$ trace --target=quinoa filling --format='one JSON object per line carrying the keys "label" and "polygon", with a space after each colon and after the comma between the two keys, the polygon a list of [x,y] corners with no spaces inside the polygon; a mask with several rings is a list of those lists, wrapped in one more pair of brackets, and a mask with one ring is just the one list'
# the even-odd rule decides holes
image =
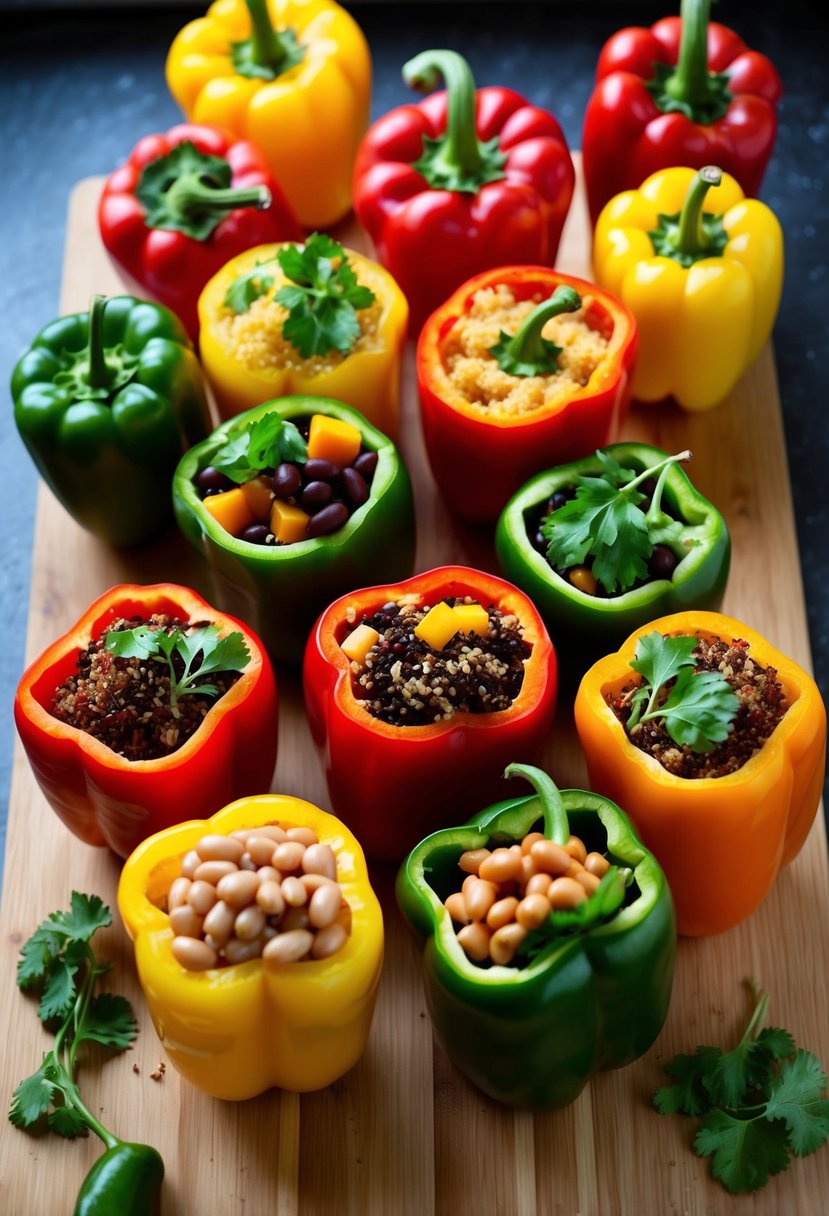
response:
{"label": "quinoa filling", "polygon": [[[740,705],[728,737],[708,752],[695,752],[688,745],[680,746],[672,740],[659,719],[639,723],[628,733],[631,743],[656,759],[669,772],[683,778],[723,777],[740,769],[764,745],[786,712],[785,693],[773,667],[764,668],[750,656],[748,642],[738,639],[727,642],[718,638],[700,638],[694,653],[697,672],[719,671],[739,698]],[[617,694],[608,696],[607,702],[624,725],[631,714],[630,699],[640,684],[630,682]],[[671,680],[665,687],[663,700],[673,686]]]}
{"label": "quinoa filling", "polygon": [[[77,655],[77,672],[56,689],[49,710],[55,718],[92,736],[129,761],[158,759],[175,752],[193,735],[216,700],[215,696],[188,695],[179,701],[177,715],[173,712],[170,701],[170,677],[166,663],[113,656],[104,647],[104,634]],[[148,618],[120,618],[113,621],[106,632],[130,630],[142,625],[170,633],[177,628],[189,631],[209,622],[191,623],[162,614],[155,614]],[[228,691],[239,678],[239,672],[213,672],[204,678],[218,689],[219,696]],[[182,662],[174,655],[174,664]]]}
{"label": "quinoa filling", "polygon": [[[478,714],[497,712],[509,708],[520,692],[524,676],[524,665],[533,648],[524,639],[518,618],[489,605],[487,635],[457,633],[439,650],[415,636],[414,629],[430,610],[421,604],[389,602],[372,615],[361,620],[381,635],[368,652],[363,663],[351,662],[355,697],[371,715],[394,726],[418,726],[449,719],[459,712]],[[450,597],[444,600],[450,607],[473,600]]]}

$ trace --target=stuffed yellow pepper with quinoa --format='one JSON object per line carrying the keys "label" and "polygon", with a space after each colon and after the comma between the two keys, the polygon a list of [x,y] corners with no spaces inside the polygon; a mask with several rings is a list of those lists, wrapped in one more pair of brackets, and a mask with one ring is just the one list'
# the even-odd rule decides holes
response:
{"label": "stuffed yellow pepper with quinoa", "polygon": [[198,300],[201,360],[223,420],[270,399],[293,394],[336,398],[359,410],[376,427],[393,438],[397,430],[401,362],[408,324],[408,303],[393,278],[382,267],[323,234],[315,233],[302,245],[287,243],[256,247],[231,260],[207,284]]}
{"label": "stuffed yellow pepper with quinoa", "polygon": [[434,478],[452,510],[472,522],[493,521],[512,494],[535,472],[555,464],[579,458],[608,442],[629,402],[631,373],[636,350],[636,324],[631,314],[614,296],[593,284],[541,267],[504,267],[470,278],[427,322],[418,342],[417,371],[425,443]]}

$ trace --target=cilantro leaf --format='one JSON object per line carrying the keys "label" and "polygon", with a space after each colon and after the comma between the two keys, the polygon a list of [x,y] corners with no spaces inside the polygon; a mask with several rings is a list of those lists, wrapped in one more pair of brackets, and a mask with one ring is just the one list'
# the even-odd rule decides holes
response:
{"label": "cilantro leaf", "polygon": [[652,690],[650,709],[661,688],[670,680],[676,677],[682,668],[695,666],[694,651],[697,645],[697,639],[690,636],[666,637],[655,631],[640,638],[637,643],[634,659],[629,663],[632,669],[643,676],[643,687],[648,684]]}
{"label": "cilantro leaf", "polygon": [[813,1152],[829,1138],[829,1101],[823,1097],[827,1080],[819,1061],[812,1053],[802,1049],[797,1051],[793,1059],[782,1063],[777,1077],[772,1080],[765,1116],[769,1120],[782,1120],[789,1129],[792,1151],[799,1157]]}
{"label": "cilantro leaf", "polygon": [[212,626],[186,635],[179,647],[179,652],[185,659],[188,668],[200,651],[203,658],[193,677],[200,677],[212,672],[242,671],[250,659],[250,652],[240,631],[235,631],[223,637],[219,637],[218,627]]}
{"label": "cilantro leaf", "polygon": [[303,464],[307,459],[307,443],[295,425],[274,412],[268,414],[252,423],[240,432],[230,437],[214,456],[211,463],[233,481],[243,483],[256,477],[263,469],[274,468],[284,461]]}
{"label": "cilantro leaf", "polygon": [[663,1086],[654,1093],[654,1103],[661,1114],[683,1113],[694,1116],[705,1113],[711,1108],[711,1101],[706,1082],[722,1053],[715,1047],[699,1047],[693,1055],[679,1053],[663,1066],[666,1073],[674,1079],[673,1084]]}
{"label": "cilantro leaf", "polygon": [[732,1193],[755,1190],[765,1185],[769,1177],[785,1170],[789,1163],[786,1126],[780,1119],[770,1123],[760,1117],[748,1120],[740,1119],[721,1109],[714,1109],[706,1115],[694,1139],[694,1148],[701,1157],[712,1157],[712,1174]]}
{"label": "cilantro leaf", "polygon": [[134,1012],[128,1000],[121,996],[105,991],[93,998],[87,1011],[83,1026],[79,1032],[77,1039],[92,1040],[118,1051],[125,1050],[136,1037],[138,1028]]}
{"label": "cilantro leaf", "polygon": [[107,651],[116,657],[146,660],[153,658],[158,652],[158,631],[145,626],[140,626],[133,629],[110,631],[106,636],[105,646]]}
{"label": "cilantro leaf", "polygon": [[42,1063],[36,1072],[19,1083],[13,1092],[11,1106],[9,1112],[9,1119],[16,1127],[30,1127],[48,1110],[56,1090],[55,1082],[51,1076],[51,1053],[45,1055]]}
{"label": "cilantro leaf", "polygon": [[348,355],[362,332],[356,312],[370,306],[376,297],[370,289],[360,284],[341,244],[325,234],[313,233],[302,246],[291,245],[279,251],[277,257],[281,270],[289,282],[276,292],[275,299],[289,314],[283,326],[283,334],[305,359],[335,351]]}
{"label": "cilantro leaf", "polygon": [[268,272],[266,268],[273,265],[273,261],[263,261],[235,279],[226,292],[223,302],[224,307],[230,309],[237,315],[247,312],[255,301],[268,293],[274,285],[274,276],[273,272]]}
{"label": "cilantro leaf", "polygon": [[41,927],[36,930],[21,949],[21,955],[17,965],[17,984],[21,989],[26,990],[45,977],[49,965],[60,950],[64,940],[63,935]]}
{"label": "cilantro leaf", "polygon": [[112,923],[111,911],[99,896],[82,894],[73,890],[70,899],[70,910],[66,912],[61,911],[53,913],[42,922],[41,929],[55,931],[74,941],[87,942],[98,929],[109,927]]}
{"label": "cilantro leaf", "polygon": [[88,1126],[82,1113],[74,1105],[66,1104],[55,1108],[48,1114],[48,1122],[51,1129],[64,1138],[73,1139],[88,1136]]}
{"label": "cilantro leaf", "polygon": [[42,995],[38,1012],[40,1019],[45,1022],[55,1018],[62,1019],[66,1017],[73,1006],[77,995],[77,988],[75,978],[81,962],[70,961],[65,957],[54,958]]}
{"label": "cilantro leaf", "polygon": [[525,961],[530,962],[553,941],[568,933],[587,931],[595,925],[610,919],[618,910],[624,901],[626,886],[626,872],[612,865],[605,874],[593,894],[574,909],[554,909],[540,926],[527,934],[519,948],[518,955]]}

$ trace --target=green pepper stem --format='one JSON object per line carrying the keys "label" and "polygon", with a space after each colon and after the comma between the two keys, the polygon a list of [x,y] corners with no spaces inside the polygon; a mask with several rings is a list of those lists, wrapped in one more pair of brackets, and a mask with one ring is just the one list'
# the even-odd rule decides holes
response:
{"label": "green pepper stem", "polygon": [[707,40],[711,0],[681,0],[681,35],[679,56],[676,68],[665,84],[666,92],[674,99],[688,103],[692,107],[702,105],[707,101],[709,92],[709,78]]}
{"label": "green pepper stem", "polygon": [[566,845],[570,835],[569,821],[562,797],[556,785],[546,773],[534,766],[515,763],[508,766],[505,771],[505,777],[520,776],[526,779],[533,787],[541,803],[550,827],[549,839],[562,846]]}
{"label": "green pepper stem", "polygon": [[541,333],[546,323],[552,318],[560,314],[577,311],[582,305],[581,297],[572,287],[560,285],[548,299],[538,304],[525,320],[505,347],[504,354],[514,361],[530,364],[540,364],[545,360],[546,352],[542,342]]}
{"label": "green pepper stem", "polygon": [[469,66],[460,54],[451,50],[427,50],[407,62],[401,71],[408,87],[427,90],[436,89],[442,77],[447,91],[447,116],[446,135],[436,162],[460,171],[464,176],[475,177],[479,172],[483,163],[476,131],[475,112],[475,82]]}
{"label": "green pepper stem", "polygon": [[200,173],[188,173],[178,178],[166,192],[165,199],[170,211],[179,217],[186,218],[195,213],[231,211],[237,208],[253,207],[259,210],[267,209],[271,205],[272,197],[267,187],[262,185],[245,188],[224,188],[211,185]]}
{"label": "green pepper stem", "polygon": [[271,70],[275,76],[280,74],[289,49],[279,33],[274,29],[267,9],[267,0],[244,0],[250,15],[252,28],[250,43],[251,47],[251,61],[255,64]]}
{"label": "green pepper stem", "polygon": [[84,377],[85,381],[93,388],[107,388],[112,382],[114,374],[105,358],[103,338],[103,316],[108,297],[96,294],[91,299],[89,309],[88,348],[88,365]]}
{"label": "green pepper stem", "polygon": [[710,243],[705,233],[702,222],[703,204],[708,191],[711,187],[720,185],[722,178],[722,171],[718,166],[709,165],[700,169],[688,190],[680,215],[676,238],[676,248],[679,253],[691,256],[699,255],[707,249]]}
{"label": "green pepper stem", "polygon": [[689,460],[693,454],[687,449],[682,452],[667,457],[650,468],[646,469],[622,487],[620,492],[627,492],[654,475],[663,472],[667,473],[668,468],[675,463],[680,463]]}

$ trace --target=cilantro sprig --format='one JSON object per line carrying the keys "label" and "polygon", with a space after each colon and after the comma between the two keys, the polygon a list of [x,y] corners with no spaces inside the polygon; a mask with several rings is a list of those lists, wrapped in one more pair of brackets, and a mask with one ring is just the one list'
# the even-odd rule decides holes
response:
{"label": "cilantro sprig", "polygon": [[230,309],[237,315],[245,314],[255,301],[268,293],[274,285],[273,260],[258,262],[249,270],[235,279],[227,290],[223,301],[224,307]]}
{"label": "cilantro sprig", "polygon": [[282,272],[290,282],[277,291],[274,299],[288,310],[289,315],[283,326],[283,335],[299,352],[303,358],[326,354],[333,350],[346,354],[351,350],[362,332],[356,312],[369,306],[375,301],[375,294],[368,288],[360,284],[341,244],[325,234],[313,233],[302,246],[291,245],[279,251],[277,258]]}
{"label": "cilantro sprig", "polygon": [[[608,594],[627,591],[638,581],[648,579],[647,561],[656,544],[668,545],[682,559],[696,539],[688,536],[685,526],[662,510],[661,501],[666,479],[671,466],[691,459],[691,452],[687,450],[668,457],[638,474],[621,466],[609,453],[598,449],[596,456],[602,471],[598,476],[578,476],[575,496],[543,519],[540,531],[548,542],[547,559],[556,569],[582,565],[588,557],[592,559],[592,573]],[[636,487],[651,477],[658,477],[647,513],[638,507],[646,498]]]}
{"label": "cilantro sprig", "polygon": [[263,470],[275,468],[284,461],[302,464],[307,460],[307,443],[294,423],[273,412],[265,415],[230,437],[212,458],[211,463],[229,478],[239,484],[252,480]]}
{"label": "cilantro sprig", "polygon": [[[107,633],[104,640],[105,649],[116,657],[138,659],[142,661],[157,661],[167,665],[170,683],[170,706],[173,717],[180,717],[178,701],[183,695],[218,696],[219,691],[215,684],[201,682],[206,675],[222,672],[242,672],[250,659],[250,653],[241,633],[236,631],[221,638],[216,625],[201,626],[188,632],[179,628],[168,631],[142,625],[130,630],[114,630]],[[176,657],[184,669],[179,676],[175,662]]]}
{"label": "cilantro sprig", "polygon": [[678,1054],[663,1067],[672,1081],[654,1093],[654,1103],[661,1114],[680,1113],[703,1117],[693,1143],[698,1156],[712,1158],[712,1174],[732,1193],[755,1190],[767,1184],[769,1176],[782,1172],[790,1163],[790,1154],[801,1157],[817,1150],[829,1137],[829,1102],[825,1095],[827,1079],[819,1060],[810,1052],[797,1048],[789,1031],[776,1027],[761,1028],[767,1014],[768,994],[749,981],[756,1005],[740,1041],[729,1053],[712,1046],[699,1046],[693,1055]]}
{"label": "cilantro sprig", "polygon": [[553,909],[538,928],[530,931],[523,940],[516,955],[525,964],[533,961],[551,943],[569,934],[583,933],[614,916],[624,902],[627,888],[634,880],[630,868],[611,865],[604,875],[595,891],[582,903],[571,909]]}
{"label": "cilantro sprig", "polygon": [[[659,719],[672,740],[680,746],[688,746],[697,753],[708,752],[727,738],[740,705],[739,699],[723,675],[717,671],[697,672],[694,654],[699,639],[686,636],[666,637],[654,631],[639,639],[631,666],[644,680],[630,699],[631,713],[625,726],[630,734],[639,723]],[[665,693],[666,687],[672,680],[673,686]]]}

